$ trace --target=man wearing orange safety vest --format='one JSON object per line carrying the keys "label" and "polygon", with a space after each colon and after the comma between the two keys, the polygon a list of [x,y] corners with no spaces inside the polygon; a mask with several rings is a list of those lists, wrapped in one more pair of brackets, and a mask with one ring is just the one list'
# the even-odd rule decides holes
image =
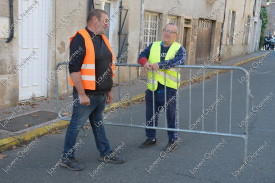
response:
{"label": "man wearing orange safety vest", "polygon": [[103,34],[108,26],[108,16],[105,11],[98,9],[94,9],[89,14],[87,20],[87,27],[79,31],[70,38],[70,59],[69,66],[70,78],[70,83],[73,87],[73,100],[74,98],[72,117],[65,137],[64,150],[62,154],[62,160],[60,165],[71,170],[83,170],[84,168],[83,164],[77,162],[74,155],[75,150],[78,148],[76,142],[79,131],[82,129],[88,117],[92,127],[97,149],[100,153],[99,161],[121,164],[125,161],[112,152],[109,142],[105,134],[104,126],[102,122],[103,118],[103,113],[105,108],[105,104],[110,104],[113,98],[112,90],[113,82],[112,78],[114,75],[115,68],[114,63],[114,56],[109,41]]}

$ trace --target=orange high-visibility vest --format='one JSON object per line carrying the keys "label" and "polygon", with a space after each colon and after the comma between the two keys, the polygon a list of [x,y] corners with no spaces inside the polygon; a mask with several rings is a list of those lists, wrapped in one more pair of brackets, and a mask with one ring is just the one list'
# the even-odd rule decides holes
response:
{"label": "orange high-visibility vest", "polygon": [[[86,53],[81,69],[82,82],[84,89],[92,90],[96,90],[96,86],[95,67],[95,56],[94,47],[91,36],[85,28],[79,31],[74,35],[70,38],[70,43],[77,33],[79,33],[84,39],[85,43]],[[113,64],[114,56],[114,55],[109,42],[106,36],[102,35],[102,37],[105,43],[109,49],[112,54],[112,63],[111,67],[112,73],[112,77],[114,77],[115,65]],[[69,80],[70,83],[73,87],[74,85],[70,75]]]}

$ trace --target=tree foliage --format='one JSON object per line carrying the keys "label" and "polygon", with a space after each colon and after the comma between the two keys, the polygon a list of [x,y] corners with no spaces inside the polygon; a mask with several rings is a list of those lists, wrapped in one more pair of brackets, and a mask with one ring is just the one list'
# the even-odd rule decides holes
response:
{"label": "tree foliage", "polygon": [[263,7],[262,5],[260,13],[260,17],[262,21],[261,33],[260,44],[260,50],[263,46],[264,40],[264,35],[265,37],[264,33],[266,28],[267,28],[268,20],[268,14],[267,9],[264,5]]}

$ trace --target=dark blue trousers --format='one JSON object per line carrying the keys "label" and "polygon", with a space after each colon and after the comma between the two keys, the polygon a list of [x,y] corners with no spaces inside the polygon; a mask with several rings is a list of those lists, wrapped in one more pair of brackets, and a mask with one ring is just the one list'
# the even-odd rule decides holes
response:
{"label": "dark blue trousers", "polygon": [[[177,115],[176,106],[176,96],[177,90],[167,87],[166,90],[166,104],[165,103],[165,101],[164,86],[159,83],[158,85],[158,89],[154,92],[155,101],[155,114],[153,117],[153,92],[149,90],[145,90],[146,110],[146,126],[153,126],[155,120],[155,124],[157,127],[158,123],[158,119],[159,115],[161,112],[165,111],[165,104],[166,105],[167,121],[167,127],[170,128],[177,128],[177,124],[176,113]],[[153,140],[156,136],[156,130],[154,129],[145,129],[147,138],[151,140]],[[173,131],[167,131],[169,139],[170,142],[174,142],[177,138],[178,137],[178,133]]]}

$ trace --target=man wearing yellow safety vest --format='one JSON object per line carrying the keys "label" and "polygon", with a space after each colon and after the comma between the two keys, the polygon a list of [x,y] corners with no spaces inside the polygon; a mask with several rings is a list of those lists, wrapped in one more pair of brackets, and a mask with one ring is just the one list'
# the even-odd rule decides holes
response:
{"label": "man wearing yellow safety vest", "polygon": [[[164,110],[166,105],[167,113],[167,128],[177,128],[176,109],[176,101],[177,89],[180,84],[180,75],[175,68],[171,68],[177,65],[183,65],[186,58],[186,53],[184,47],[177,43],[176,40],[178,36],[178,27],[172,23],[168,23],[163,30],[163,41],[151,43],[140,55],[139,58],[139,63],[145,67],[148,71],[148,78],[147,82],[148,88],[145,93],[146,107],[146,126],[153,126],[155,120],[156,127],[158,123],[158,114]],[[157,144],[156,135],[156,130],[146,128],[146,133],[147,139],[140,146],[140,148],[146,148]],[[173,131],[168,131],[168,136],[169,140],[167,145],[164,149],[165,152],[171,152],[175,150],[177,146],[178,133]],[[154,91],[155,113],[153,115],[153,90]],[[165,80],[164,75],[166,78],[166,104],[165,101]]]}
{"label": "man wearing yellow safety vest", "polygon": [[104,124],[102,123],[105,104],[110,104],[113,98],[112,89],[113,83],[112,78],[114,75],[115,67],[113,62],[114,56],[108,40],[103,34],[108,26],[108,16],[105,11],[98,9],[94,9],[89,14],[87,20],[87,27],[79,31],[70,38],[70,60],[69,65],[70,79],[70,83],[73,87],[73,100],[74,98],[72,117],[65,137],[64,150],[61,157],[62,160],[60,165],[71,170],[83,170],[84,168],[83,164],[77,162],[74,155],[75,150],[79,148],[79,142],[76,144],[77,137],[79,132],[83,127],[88,117],[92,127],[97,149],[100,153],[99,160],[119,164],[125,161],[119,157],[111,150],[108,139],[105,134]]}

